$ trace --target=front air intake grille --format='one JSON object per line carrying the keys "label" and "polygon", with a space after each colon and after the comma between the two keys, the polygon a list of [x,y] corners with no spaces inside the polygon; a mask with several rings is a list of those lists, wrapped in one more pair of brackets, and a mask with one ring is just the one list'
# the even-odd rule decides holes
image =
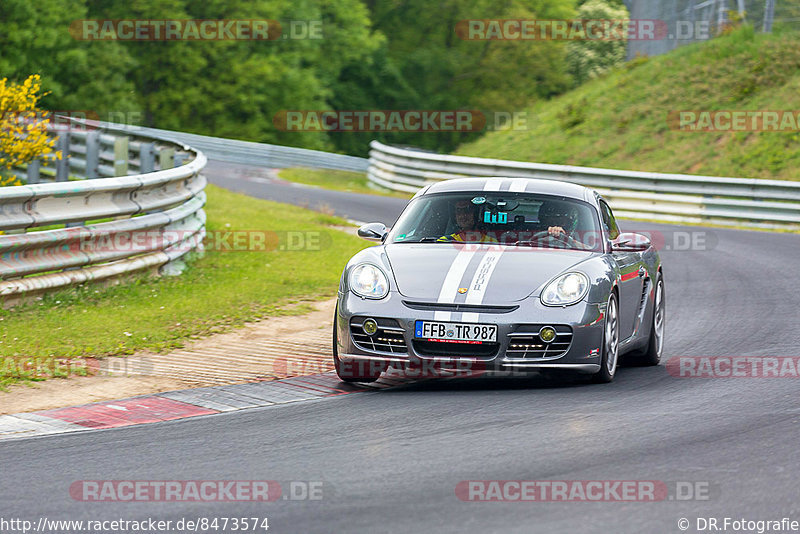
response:
{"label": "front air intake grille", "polygon": [[456,303],[445,303],[415,302],[403,300],[403,304],[409,308],[416,310],[427,311],[471,312],[476,313],[492,314],[509,313],[518,309],[519,305],[498,306],[500,305],[483,305]]}
{"label": "front air intake grille", "polygon": [[499,349],[499,343],[492,343],[474,344],[450,342],[435,342],[418,339],[414,339],[413,344],[415,352],[421,356],[455,358],[463,358],[467,357],[478,358],[493,358],[497,353]]}
{"label": "front air intake grille", "polygon": [[572,338],[572,329],[568,326],[553,326],[558,334],[551,343],[546,343],[540,339],[538,332],[544,325],[525,325],[516,332],[509,334],[509,345],[505,356],[510,359],[533,359],[556,358],[565,355],[571,346]]}
{"label": "front air intake grille", "polygon": [[365,351],[378,352],[397,354],[407,354],[407,347],[404,335],[404,331],[397,322],[391,319],[386,319],[372,318],[378,323],[378,329],[375,334],[369,335],[364,332],[362,325],[364,321],[368,317],[352,317],[350,324],[350,329],[351,337],[355,345],[360,349]]}

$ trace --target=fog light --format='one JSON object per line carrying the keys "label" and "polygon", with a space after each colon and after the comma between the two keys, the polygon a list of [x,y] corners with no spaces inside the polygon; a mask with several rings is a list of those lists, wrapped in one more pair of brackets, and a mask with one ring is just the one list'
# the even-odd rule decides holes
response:
{"label": "fog light", "polygon": [[365,334],[372,336],[376,333],[378,329],[378,325],[374,319],[366,319],[362,324],[362,328]]}
{"label": "fog light", "polygon": [[540,339],[544,342],[549,343],[556,339],[557,334],[554,328],[547,326],[540,329],[539,334]]}

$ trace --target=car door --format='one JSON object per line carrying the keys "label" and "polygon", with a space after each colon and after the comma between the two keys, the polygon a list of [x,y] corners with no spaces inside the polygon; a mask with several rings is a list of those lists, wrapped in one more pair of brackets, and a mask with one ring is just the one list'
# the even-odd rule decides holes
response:
{"label": "car door", "polygon": [[[618,280],[619,296],[620,340],[623,341],[633,335],[642,295],[645,272],[641,254],[636,252],[612,251],[612,256],[619,269],[620,275]],[[616,239],[620,232],[618,225],[612,211],[605,201],[600,200],[602,219],[611,240]]]}

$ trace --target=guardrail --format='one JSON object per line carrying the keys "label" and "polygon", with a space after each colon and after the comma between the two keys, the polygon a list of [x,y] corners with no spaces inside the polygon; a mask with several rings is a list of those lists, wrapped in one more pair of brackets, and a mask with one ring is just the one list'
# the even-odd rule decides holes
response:
{"label": "guardrail", "polygon": [[532,163],[436,154],[392,147],[373,140],[371,146],[368,179],[379,186],[403,192],[415,192],[425,185],[439,181],[457,178],[499,176],[514,178],[531,178],[557,180],[575,183],[595,189],[609,201],[617,216],[628,218],[699,224],[708,223],[720,225],[767,229],[784,229],[795,230],[800,228],[800,182],[669,174]]}
{"label": "guardrail", "polygon": [[214,137],[188,133],[137,126],[100,122],[101,125],[124,130],[132,134],[142,135],[152,138],[171,139],[203,151],[211,159],[226,162],[273,168],[298,167],[306,167],[361,172],[366,172],[370,161],[365,158],[300,148]]}
{"label": "guardrail", "polygon": [[62,182],[71,179],[90,179],[148,173],[153,172],[156,168],[165,169],[181,165],[184,159],[189,156],[185,148],[176,147],[174,142],[139,136],[133,139],[129,137],[130,132],[106,127],[101,131],[95,126],[89,126],[73,121],[67,132],[57,128],[51,128],[51,134],[55,139],[55,149],[65,156],[58,160],[51,156],[35,160],[23,168],[11,169],[13,173],[28,184],[34,184],[53,181]]}
{"label": "guardrail", "polygon": [[67,157],[60,160],[47,158],[15,172],[29,180],[27,185],[0,188],[0,278],[0,302],[10,306],[24,296],[90,281],[104,280],[144,270],[157,270],[164,274],[178,274],[182,269],[184,255],[195,250],[201,251],[205,233],[205,177],[200,173],[208,161],[202,152],[178,143],[141,136],[131,137],[127,131],[110,128],[99,130],[61,132],[56,145]]}

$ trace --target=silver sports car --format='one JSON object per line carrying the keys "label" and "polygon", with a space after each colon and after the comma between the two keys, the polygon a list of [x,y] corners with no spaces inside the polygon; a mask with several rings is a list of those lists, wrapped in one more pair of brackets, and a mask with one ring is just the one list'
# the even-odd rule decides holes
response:
{"label": "silver sports car", "polygon": [[357,253],[346,265],[339,286],[333,333],[333,358],[338,375],[343,381],[374,382],[389,366],[417,376],[453,373],[561,373],[569,371],[591,374],[598,383],[613,380],[621,355],[642,365],[658,365],[663,351],[665,319],[664,283],[660,256],[646,236],[620,232],[610,206],[597,192],[581,186],[556,181],[502,178],[448,180],[428,186],[415,194],[391,230],[376,222],[359,228],[360,237],[381,243]]}

